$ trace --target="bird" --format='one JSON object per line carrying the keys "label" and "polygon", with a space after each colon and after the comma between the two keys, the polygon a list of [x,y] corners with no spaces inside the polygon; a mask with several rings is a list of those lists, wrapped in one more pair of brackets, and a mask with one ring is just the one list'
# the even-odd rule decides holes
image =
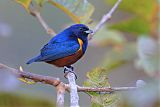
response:
{"label": "bird", "polygon": [[45,62],[49,64],[51,64],[57,67],[64,67],[64,72],[68,70],[71,71],[73,71],[73,67],[72,64],[76,63],[85,53],[87,49],[88,45],[88,35],[93,33],[93,31],[87,26],[83,24],[74,24],[67,28],[62,31],[55,36],[46,44],[43,47],[40,51],[40,54],[28,61],[26,64],[30,64],[34,62]]}

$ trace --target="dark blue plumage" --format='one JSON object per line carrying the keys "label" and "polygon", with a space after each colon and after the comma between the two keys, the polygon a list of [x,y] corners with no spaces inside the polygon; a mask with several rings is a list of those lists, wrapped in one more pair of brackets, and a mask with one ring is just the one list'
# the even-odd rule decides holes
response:
{"label": "dark blue plumage", "polygon": [[60,67],[66,66],[70,65],[74,63],[82,57],[86,50],[88,45],[88,38],[87,38],[89,33],[93,33],[92,32],[86,25],[80,24],[76,24],[74,25],[73,25],[61,32],[54,37],[41,49],[41,53],[36,57],[28,61],[27,64],[30,64],[34,62],[39,62],[43,61]]}

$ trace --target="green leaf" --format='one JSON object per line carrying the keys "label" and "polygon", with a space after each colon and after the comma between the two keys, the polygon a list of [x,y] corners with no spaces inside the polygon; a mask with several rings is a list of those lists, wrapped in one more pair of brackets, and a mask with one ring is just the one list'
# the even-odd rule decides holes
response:
{"label": "green leaf", "polygon": [[97,96],[93,96],[92,95],[91,100],[93,103],[92,102],[92,107],[108,107],[106,106],[110,107],[112,107],[116,106],[114,107],[118,106],[115,104],[117,104],[119,99],[118,98],[118,94],[112,93],[108,94],[101,94]]}
{"label": "green leaf", "polygon": [[[137,2],[136,0],[124,0],[126,1],[122,1],[119,7],[119,8],[125,12],[131,13],[130,16],[132,18],[126,19],[121,22],[119,22],[115,24],[112,24],[114,25],[110,27],[112,28],[121,31],[125,32],[129,32],[137,34],[137,35],[142,34],[147,34],[154,31],[151,30],[156,30],[155,25],[157,22],[155,21],[158,14],[158,4],[156,0],[147,0],[147,3],[146,0],[141,0]],[[105,0],[109,3],[113,5],[117,0]]]}
{"label": "green leaf", "polygon": [[43,6],[46,1],[47,3],[47,0],[35,0],[35,1],[41,8]]}
{"label": "green leaf", "polygon": [[18,78],[20,81],[30,85],[37,83],[31,80],[29,80],[25,78]]}
{"label": "green leaf", "polygon": [[[110,85],[108,81],[108,71],[104,68],[96,68],[91,71],[87,73],[87,77],[88,77],[87,81],[84,82],[84,86],[93,87],[109,87]],[[117,94],[113,93],[100,94],[95,92],[89,92],[87,93],[91,96],[92,106],[93,107],[106,107],[106,106],[115,104],[117,102],[117,98],[118,98]]]}
{"label": "green leaf", "polygon": [[94,68],[96,69],[91,70],[93,71],[87,72],[87,75],[88,79],[86,83],[85,81],[85,86],[100,87],[109,86],[108,77],[107,79],[108,76],[106,75],[108,75],[105,69],[103,68]]}
{"label": "green leaf", "polygon": [[[113,70],[119,67],[127,62],[132,60],[136,55],[136,48],[135,43],[124,43],[121,49],[122,50],[119,50],[111,49],[107,54],[105,58],[105,59],[101,65],[101,67],[96,68],[89,72],[87,72],[87,75],[88,79],[84,82],[84,86],[93,87],[95,88],[100,87],[110,87],[110,83],[108,81],[108,74]],[[95,107],[95,104],[98,107],[115,106],[117,106],[120,97],[119,94],[115,93],[101,94],[94,92],[89,92],[87,93],[91,96],[92,106],[93,107]]]}
{"label": "green leaf", "polygon": [[93,13],[94,11],[94,6],[91,4],[86,0],[67,0],[69,1],[61,0],[16,0],[16,2],[20,4],[29,12],[29,7],[32,1],[36,1],[34,2],[41,7],[43,6],[43,4],[47,2],[48,3],[58,8],[68,15],[75,23],[86,23],[90,21],[91,20],[90,17]]}
{"label": "green leaf", "polygon": [[29,13],[29,7],[32,0],[16,0],[16,2],[23,6]]}
{"label": "green leaf", "polygon": [[62,0],[48,0],[50,4],[51,4],[62,10],[64,12],[69,16],[70,16],[72,20],[76,23],[86,23],[89,19],[90,21],[90,17],[94,11],[94,6],[91,4],[86,0],[70,0],[66,1]]}
{"label": "green leaf", "polygon": [[[146,0],[141,0],[137,2],[136,0],[124,0],[126,1],[122,1],[119,7],[121,9],[124,11],[135,14],[136,16],[137,14],[139,18],[140,17],[146,20],[148,20],[152,17],[151,15],[153,11],[157,4],[156,5],[156,0],[147,0],[147,3]],[[107,2],[113,5],[117,0],[106,0]]]}
{"label": "green leaf", "polygon": [[138,35],[139,34],[146,34],[150,32],[150,27],[151,25],[146,21],[137,17],[133,17],[135,18],[129,18],[128,20],[124,20],[118,23],[112,25],[108,28],[115,29],[120,30],[120,31],[133,33]]}

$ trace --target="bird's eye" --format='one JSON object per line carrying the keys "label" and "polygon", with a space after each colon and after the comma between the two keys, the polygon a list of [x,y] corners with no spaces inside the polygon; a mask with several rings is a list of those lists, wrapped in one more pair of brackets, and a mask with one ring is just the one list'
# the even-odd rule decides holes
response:
{"label": "bird's eye", "polygon": [[79,28],[79,30],[83,30],[83,28]]}

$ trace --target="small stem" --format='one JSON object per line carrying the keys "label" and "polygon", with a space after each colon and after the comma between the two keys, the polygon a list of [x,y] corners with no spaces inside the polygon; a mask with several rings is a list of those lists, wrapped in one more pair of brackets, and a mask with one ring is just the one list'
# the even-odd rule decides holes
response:
{"label": "small stem", "polygon": [[67,75],[68,81],[69,81],[70,91],[70,107],[79,107],[79,98],[77,90],[77,86],[75,80],[75,74],[71,72],[70,71]]}
{"label": "small stem", "polygon": [[136,87],[106,87],[98,88],[86,87],[76,86],[78,87],[78,91],[81,92],[112,92],[121,91],[125,91],[134,90],[138,88]]}
{"label": "small stem", "polygon": [[53,36],[56,35],[55,31],[49,27],[47,23],[45,22],[40,13],[40,12],[35,9],[34,10],[30,10],[31,15],[35,16],[40,23],[46,31],[47,33],[48,34]]}

